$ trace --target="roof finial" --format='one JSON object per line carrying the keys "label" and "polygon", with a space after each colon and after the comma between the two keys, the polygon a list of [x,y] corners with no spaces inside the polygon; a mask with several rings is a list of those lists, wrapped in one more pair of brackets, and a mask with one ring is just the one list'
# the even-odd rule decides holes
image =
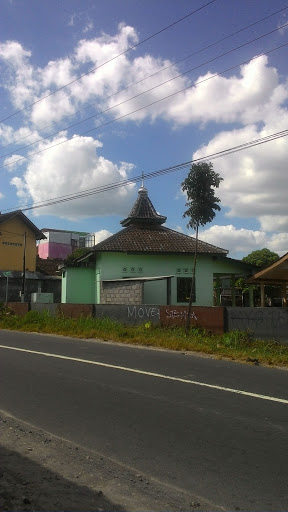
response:
{"label": "roof finial", "polygon": [[145,195],[147,195],[147,190],[144,185],[144,173],[142,170],[142,182],[141,186],[138,191],[138,194]]}

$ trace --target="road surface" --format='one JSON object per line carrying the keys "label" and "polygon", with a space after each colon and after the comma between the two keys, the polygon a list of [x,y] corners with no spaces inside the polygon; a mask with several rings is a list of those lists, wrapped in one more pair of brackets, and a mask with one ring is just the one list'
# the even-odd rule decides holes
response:
{"label": "road surface", "polygon": [[118,462],[140,474],[159,481],[165,485],[203,498],[210,509],[257,511],[288,511],[287,461],[288,449],[287,421],[288,415],[288,372],[284,370],[247,365],[189,354],[121,345],[117,344],[44,335],[11,332],[2,330],[0,334],[0,368],[1,382],[0,409],[37,427]]}

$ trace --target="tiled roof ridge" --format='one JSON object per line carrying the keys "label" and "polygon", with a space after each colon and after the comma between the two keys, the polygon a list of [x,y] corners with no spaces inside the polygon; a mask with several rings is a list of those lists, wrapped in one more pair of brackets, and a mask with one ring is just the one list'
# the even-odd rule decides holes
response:
{"label": "tiled roof ridge", "polygon": [[[198,238],[198,243],[204,244],[211,247],[212,248],[217,248],[217,249],[222,251],[228,254],[229,252],[228,250],[214,245],[204,241]],[[182,233],[167,227],[168,226],[162,226],[162,229],[166,229],[173,232],[179,234],[177,235],[182,235],[182,236],[191,238],[196,241],[196,238],[184,233]]]}
{"label": "tiled roof ridge", "polygon": [[[134,224],[131,224],[97,244],[91,249],[91,252],[110,251],[124,251],[130,251],[134,252],[136,250],[141,252],[177,252],[181,253],[185,252],[190,253],[194,252],[194,248],[191,246],[197,242],[195,238],[164,226],[154,225],[146,226],[138,226]],[[165,239],[163,243],[156,237],[154,241],[151,241],[151,237],[148,236],[146,244],[149,244],[149,248],[145,245],[145,249],[140,249],[146,233],[153,235],[158,232],[159,233],[164,233],[173,237],[170,243],[171,245],[173,241],[178,247],[178,241],[181,237],[186,246],[190,241],[191,247],[184,249],[177,248],[173,251],[163,248],[163,244],[170,244]],[[225,249],[224,249],[205,242],[200,239],[198,241],[198,247],[201,252],[213,254],[221,254],[225,255],[229,252]],[[129,232],[134,232],[135,236],[131,236],[131,241],[126,238]],[[137,243],[137,236],[141,234]],[[178,240],[174,240],[176,236]],[[136,249],[136,241],[138,248]]]}

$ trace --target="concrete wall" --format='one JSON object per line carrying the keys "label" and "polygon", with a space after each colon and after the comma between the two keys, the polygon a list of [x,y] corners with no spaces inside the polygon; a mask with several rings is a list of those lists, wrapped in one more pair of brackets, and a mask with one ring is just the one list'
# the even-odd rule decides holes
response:
{"label": "concrete wall", "polygon": [[[205,307],[193,306],[190,315],[190,325],[196,327],[205,328],[205,330],[210,331],[216,334],[223,334],[225,331],[225,318],[224,316],[225,308],[221,307]],[[160,306],[160,318],[162,326],[185,326],[188,313],[188,307],[178,306]]]}
{"label": "concrete wall", "polygon": [[31,303],[30,308],[32,311],[36,311],[41,312],[47,311],[50,315],[55,316],[58,312],[59,304],[53,303],[46,304],[44,303]]}
{"label": "concrete wall", "polygon": [[136,281],[131,282],[123,280],[124,281],[115,281],[101,282],[101,298],[100,300],[101,304],[134,304],[139,305],[143,303],[143,282]]}
{"label": "concrete wall", "polygon": [[226,307],[226,331],[237,330],[243,331],[248,330],[252,331],[255,337],[266,339],[273,339],[281,341],[288,341],[288,308],[271,308],[267,307],[261,308],[240,308]]}
{"label": "concrete wall", "polygon": [[95,307],[95,316],[99,318],[104,317],[109,317],[114,319],[122,323],[132,325],[140,325],[145,323],[150,322],[154,324],[160,324],[160,309],[159,305],[115,305],[98,305],[98,303]]}
{"label": "concrete wall", "polygon": [[94,309],[94,305],[90,304],[58,304],[58,306],[57,313],[67,317],[93,316]]}
{"label": "concrete wall", "polygon": [[21,316],[23,316],[28,313],[30,305],[29,303],[13,302],[9,303],[9,301],[7,305],[16,315]]}
{"label": "concrete wall", "polygon": [[[256,338],[288,342],[288,308],[263,308],[201,307],[193,306],[191,313],[191,325],[204,328],[209,331],[220,334],[224,332],[236,330],[244,331],[249,330],[253,332]],[[52,316],[60,312],[65,316],[77,317],[81,316],[108,317],[129,325],[140,325],[149,322],[163,326],[184,325],[188,311],[187,307],[164,306],[154,305],[124,305],[72,304],[33,304],[12,302],[8,304],[17,314],[22,315],[27,313],[29,309],[40,311],[47,310]]]}

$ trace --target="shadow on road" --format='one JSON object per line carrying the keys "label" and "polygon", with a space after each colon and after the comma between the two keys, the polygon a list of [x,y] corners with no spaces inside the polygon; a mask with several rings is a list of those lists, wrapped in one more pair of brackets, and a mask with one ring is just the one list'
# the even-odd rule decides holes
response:
{"label": "shadow on road", "polygon": [[75,483],[64,478],[60,475],[48,469],[26,457],[16,452],[0,446],[0,510],[3,511],[71,511],[83,511],[104,512],[121,511],[125,512],[122,506],[111,503],[100,490],[95,491],[83,485]]}

